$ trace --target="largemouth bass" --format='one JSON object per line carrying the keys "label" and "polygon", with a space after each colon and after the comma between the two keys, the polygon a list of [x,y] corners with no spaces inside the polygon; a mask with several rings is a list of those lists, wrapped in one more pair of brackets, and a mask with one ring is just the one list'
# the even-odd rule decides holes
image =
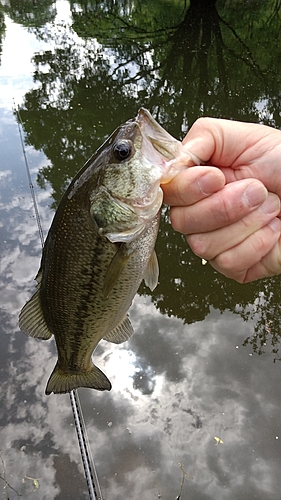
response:
{"label": "largemouth bass", "polygon": [[183,152],[181,144],[160,126],[152,117],[148,111],[142,108],[136,118],[121,125],[91,157],[73,179],[61,200],[55,215],[44,246],[40,268],[36,278],[38,283],[36,292],[20,311],[19,328],[29,336],[47,340],[54,334],[58,355],[57,363],[48,381],[45,393],[65,393],[81,386],[110,391],[112,385],[105,374],[91,362],[92,353],[101,339],[120,344],[129,339],[134,331],[128,315],[128,310],[143,278],[147,286],[152,290],[157,286],[159,269],[154,249],[158,228],[163,195],[160,184],[167,182],[184,167],[200,163],[193,155]]}

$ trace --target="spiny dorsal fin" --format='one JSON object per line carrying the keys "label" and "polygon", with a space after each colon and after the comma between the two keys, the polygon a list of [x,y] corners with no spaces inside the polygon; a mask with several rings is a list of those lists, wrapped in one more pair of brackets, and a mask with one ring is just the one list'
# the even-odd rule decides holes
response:
{"label": "spiny dorsal fin", "polygon": [[145,283],[150,289],[152,291],[155,289],[158,283],[159,272],[159,268],[157,256],[155,250],[154,250],[151,255],[146,269],[145,271],[144,278]]}
{"label": "spiny dorsal fin", "polygon": [[134,332],[134,330],[128,315],[127,314],[120,323],[112,330],[106,335],[102,338],[107,341],[118,344],[126,341],[131,337]]}
{"label": "spiny dorsal fin", "polygon": [[22,309],[19,316],[19,326],[22,331],[27,335],[40,339],[47,340],[51,338],[52,334],[49,329],[45,321],[42,310],[40,300],[39,289],[25,305]]}
{"label": "spiny dorsal fin", "polygon": [[126,250],[123,243],[114,256],[107,270],[104,282],[103,290],[103,294],[105,299],[108,297],[119,278],[123,270],[129,259],[131,254],[126,253]]}

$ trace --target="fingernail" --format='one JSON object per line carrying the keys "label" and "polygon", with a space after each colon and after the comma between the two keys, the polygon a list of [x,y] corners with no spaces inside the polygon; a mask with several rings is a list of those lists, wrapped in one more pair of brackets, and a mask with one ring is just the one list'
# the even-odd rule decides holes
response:
{"label": "fingernail", "polygon": [[281,223],[280,219],[276,218],[274,218],[268,225],[271,229],[272,231],[277,233],[281,231]]}
{"label": "fingernail", "polygon": [[262,205],[260,207],[261,212],[265,214],[269,214],[277,212],[275,211],[280,211],[280,200],[277,195],[270,193],[269,193],[266,199]]}
{"label": "fingernail", "polygon": [[244,198],[248,206],[253,208],[254,207],[261,205],[264,201],[266,197],[267,191],[265,187],[259,182],[254,181],[249,184],[244,192]]}
{"label": "fingernail", "polygon": [[222,179],[222,176],[218,175],[218,171],[212,171],[203,175],[198,181],[198,186],[202,193],[206,195],[208,195],[212,194],[222,188],[224,183]]}

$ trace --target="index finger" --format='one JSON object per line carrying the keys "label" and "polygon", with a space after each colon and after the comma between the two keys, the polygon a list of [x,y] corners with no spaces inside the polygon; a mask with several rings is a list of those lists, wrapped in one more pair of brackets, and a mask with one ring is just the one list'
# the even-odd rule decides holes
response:
{"label": "index finger", "polygon": [[168,183],[162,186],[164,194],[164,203],[174,206],[189,206],[203,199],[220,190],[225,184],[225,178],[223,172],[215,167],[205,166],[196,166],[191,168],[188,168],[182,171],[172,180]]}

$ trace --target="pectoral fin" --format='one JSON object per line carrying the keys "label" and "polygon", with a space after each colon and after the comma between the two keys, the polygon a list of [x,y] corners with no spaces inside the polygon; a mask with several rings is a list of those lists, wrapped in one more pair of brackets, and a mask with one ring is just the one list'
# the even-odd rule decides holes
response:
{"label": "pectoral fin", "polygon": [[103,291],[104,298],[106,299],[109,295],[119,278],[131,255],[126,250],[124,244],[121,244],[118,250],[114,256],[107,270],[104,282]]}
{"label": "pectoral fin", "polygon": [[105,232],[101,229],[101,234],[104,234],[108,239],[110,241],[113,243],[118,242],[126,242],[128,243],[134,240],[139,236],[141,235],[145,228],[145,224],[142,222],[138,222],[138,224],[136,224],[132,227],[128,229],[121,232],[122,231],[114,232]]}
{"label": "pectoral fin", "polygon": [[128,315],[127,314],[120,323],[112,330],[106,335],[103,338],[104,340],[118,344],[126,341],[131,337],[134,332],[131,322]]}
{"label": "pectoral fin", "polygon": [[99,228],[99,233],[107,237],[112,242],[132,241],[134,239],[144,230],[144,224],[140,221],[138,216],[135,212],[132,207],[121,201],[115,198],[104,188],[100,187],[99,191],[92,194],[90,212],[91,216]]}
{"label": "pectoral fin", "polygon": [[159,273],[159,268],[157,256],[155,250],[154,250],[151,255],[145,272],[144,279],[145,283],[150,289],[152,291],[155,289],[158,283]]}

